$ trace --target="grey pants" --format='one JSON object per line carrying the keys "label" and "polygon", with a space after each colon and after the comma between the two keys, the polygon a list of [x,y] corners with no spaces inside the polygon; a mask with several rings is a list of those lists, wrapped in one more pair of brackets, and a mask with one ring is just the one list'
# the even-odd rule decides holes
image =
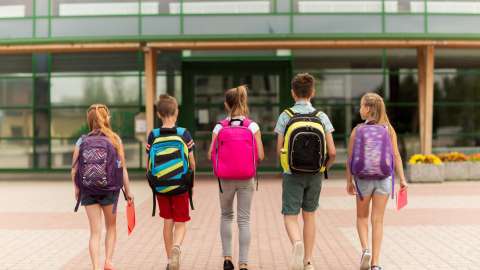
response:
{"label": "grey pants", "polygon": [[249,180],[221,180],[221,185],[224,193],[220,193],[221,219],[220,229],[223,252],[223,256],[232,256],[232,225],[234,217],[233,204],[236,193],[237,195],[237,222],[239,233],[239,263],[247,264],[251,236],[250,231],[250,213],[254,189],[254,179]]}

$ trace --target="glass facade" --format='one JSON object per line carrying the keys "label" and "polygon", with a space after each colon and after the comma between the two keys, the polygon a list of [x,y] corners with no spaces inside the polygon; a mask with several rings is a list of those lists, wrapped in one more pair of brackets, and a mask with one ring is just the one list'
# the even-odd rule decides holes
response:
{"label": "glass facade", "polygon": [[[134,121],[136,115],[145,111],[144,92],[143,53],[96,53],[21,55],[15,56],[0,56],[0,62],[13,64],[0,66],[0,151],[5,154],[0,155],[0,169],[70,169],[73,146],[80,135],[87,132],[86,111],[91,104],[98,103],[107,104],[111,111],[111,126],[121,137],[125,146],[127,164],[130,168],[139,169],[145,166],[143,144],[135,138]],[[168,89],[172,89],[171,94],[179,93],[181,89],[179,70],[179,54],[159,54],[157,94],[165,93]]]}
{"label": "glass facade", "polygon": [[[292,75],[299,72],[308,72],[317,78],[314,105],[328,114],[336,130],[334,137],[338,150],[338,164],[345,162],[347,140],[353,127],[361,122],[358,111],[360,97],[367,92],[377,92],[385,98],[388,114],[398,133],[401,152],[405,158],[419,151],[418,90],[416,49],[322,49],[318,50],[293,50],[290,57],[275,57],[271,51],[255,51],[250,54],[242,51],[218,52],[192,51],[189,57],[182,57],[181,52],[162,53],[158,55],[157,94],[168,93],[177,97],[181,107],[180,122],[191,130],[197,142],[197,159],[201,168],[207,169],[210,165],[206,158],[212,127],[224,115],[223,90],[246,82],[250,87],[251,117],[261,124],[268,159],[262,164],[264,171],[279,167],[275,155],[275,136],[273,130],[278,113],[293,103],[289,90],[289,81]],[[73,145],[80,135],[86,132],[85,111],[91,103],[107,103],[111,109],[113,129],[121,136],[126,148],[128,167],[139,170],[145,166],[143,143],[136,138],[134,130],[135,115],[145,111],[144,88],[143,55],[139,53],[127,53],[36,54],[1,56],[0,61],[13,63],[0,67],[0,150],[9,155],[1,155],[0,169],[65,169],[70,167]],[[433,135],[434,152],[453,148],[468,152],[478,150],[480,130],[476,117],[480,103],[480,54],[475,50],[456,50],[438,49],[436,56]],[[278,70],[291,70],[285,74]]]}
{"label": "glass facade", "polygon": [[[480,0],[449,1],[439,0],[228,0],[203,1],[199,0],[103,0],[86,2],[77,0],[5,0],[0,2],[0,44],[59,42],[85,43],[98,41],[143,42],[154,40],[217,40],[227,38],[254,40],[268,38],[283,40],[296,39],[362,39],[369,40],[402,39],[480,39]],[[199,163],[203,168],[208,166],[205,156],[211,128],[223,113],[222,94],[225,89],[243,83],[250,85],[252,117],[261,122],[268,156],[274,156],[275,148],[273,129],[276,117],[282,109],[292,104],[289,91],[289,80],[296,72],[310,72],[317,80],[314,104],[329,115],[336,129],[334,138],[339,148],[339,164],[345,160],[345,147],[352,128],[359,123],[359,99],[365,92],[372,91],[381,94],[387,102],[388,113],[398,132],[402,155],[406,157],[419,151],[419,140],[417,54],[415,49],[305,49],[289,51],[288,57],[280,57],[277,50],[240,51],[236,50],[216,51],[162,52],[158,55],[157,94],[168,93],[177,97],[182,110],[180,121],[194,132],[197,140]],[[112,110],[112,126],[121,136],[126,146],[128,166],[141,170],[145,165],[142,143],[135,138],[134,118],[145,110],[144,54],[140,52],[125,52],[1,55],[0,76],[0,151],[10,154],[0,156],[0,169],[64,169],[70,167],[72,147],[79,135],[86,131],[85,112],[91,103],[107,103]],[[476,50],[438,49],[435,57],[433,143],[435,152],[457,147],[472,152],[479,144],[480,127],[476,120],[480,93],[477,86],[480,81],[480,54]],[[214,66],[211,72],[204,68],[186,68],[192,61]],[[264,169],[279,167],[276,158],[263,162]],[[283,71],[276,70],[277,63],[285,64]],[[242,70],[230,67],[239,65]]]}
{"label": "glass facade", "polygon": [[446,49],[442,50],[438,50],[436,55],[435,84],[434,83],[435,95],[434,120],[433,124],[434,138],[433,145],[439,152],[446,148],[457,148],[465,152],[478,151],[480,144],[479,136],[480,134],[480,126],[478,121],[480,101],[480,55],[477,50],[451,50]]}

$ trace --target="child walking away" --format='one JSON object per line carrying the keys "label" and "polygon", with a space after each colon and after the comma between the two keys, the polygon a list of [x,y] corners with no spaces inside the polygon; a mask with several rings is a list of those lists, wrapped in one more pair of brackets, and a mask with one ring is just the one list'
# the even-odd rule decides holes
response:
{"label": "child walking away", "polygon": [[[383,99],[376,93],[367,93],[361,99],[360,116],[366,122],[354,128],[349,139],[347,170],[347,192],[352,195],[357,195],[357,228],[362,249],[360,270],[381,270],[379,263],[380,249],[383,236],[383,219],[389,195],[393,196],[395,171],[400,177],[400,185],[402,189],[407,188],[407,184],[404,176],[402,160],[398,149],[396,133],[389,121]],[[372,225],[372,253],[368,244],[368,223],[370,204],[372,209],[371,221]]]}
{"label": "child walking away", "polygon": [[[293,246],[293,251],[288,270],[313,270],[312,256],[315,240],[315,213],[318,207],[322,183],[322,177],[333,163],[335,159],[336,152],[332,134],[334,129],[327,115],[313,107],[310,102],[314,95],[315,80],[310,74],[297,74],[292,81],[292,96],[295,101],[295,105],[285,111],[280,115],[275,128],[277,135],[277,151],[280,157],[281,163],[283,169],[282,212],[287,233]],[[304,227],[302,236],[298,220],[301,209]]]}
{"label": "child walking away", "polygon": [[80,137],[77,142],[74,150],[71,174],[77,201],[74,211],[77,211],[80,203],[85,207],[90,227],[89,251],[92,264],[94,270],[101,269],[99,265],[99,258],[101,231],[101,215],[103,211],[106,225],[105,254],[104,270],[113,270],[112,260],[116,239],[116,209],[120,190],[125,186],[125,196],[131,202],[133,198],[130,188],[123,146],[119,136],[112,131],[110,125],[110,114],[107,106],[100,104],[94,104],[87,110],[87,121],[90,132]]}
{"label": "child walking away", "polygon": [[169,261],[167,267],[168,270],[176,270],[180,269],[180,258],[181,248],[186,232],[186,222],[190,220],[189,211],[189,200],[193,210],[193,206],[191,198],[193,186],[195,166],[195,161],[193,152],[194,148],[194,142],[189,132],[184,128],[176,126],[178,114],[178,105],[176,99],[168,95],[161,95],[156,104],[157,116],[162,120],[162,127],[154,130],[149,134],[146,149],[148,157],[147,178],[153,194],[153,207],[152,216],[155,216],[157,200],[160,211],[160,215],[164,220],[163,234],[165,249]]}
{"label": "child walking away", "polygon": [[256,174],[257,161],[264,159],[264,152],[259,125],[248,118],[247,91],[247,86],[240,86],[226,91],[224,103],[228,117],[215,126],[212,136],[212,142],[210,146],[208,158],[212,160],[215,175],[218,177],[220,191],[221,225],[220,231],[222,242],[224,261],[224,270],[231,270],[235,268],[232,259],[232,225],[234,216],[233,205],[235,195],[237,195],[237,220],[239,231],[239,270],[248,270],[248,256],[250,241],[250,213],[254,187],[254,178]]}

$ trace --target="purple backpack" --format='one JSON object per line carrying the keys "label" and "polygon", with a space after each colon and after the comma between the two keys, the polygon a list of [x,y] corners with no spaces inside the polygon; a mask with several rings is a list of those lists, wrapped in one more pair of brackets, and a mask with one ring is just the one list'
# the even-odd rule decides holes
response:
{"label": "purple backpack", "polygon": [[[80,146],[78,158],[76,162],[77,166],[75,181],[80,190],[80,195],[74,210],[77,211],[80,203],[81,196],[86,195],[104,195],[112,193],[119,193],[123,186],[123,166],[121,166],[119,157],[115,148],[108,138],[104,135],[92,132],[85,136],[82,136],[82,142]],[[114,213],[116,209],[116,202],[114,205]]]}
{"label": "purple backpack", "polygon": [[[394,179],[394,158],[393,149],[387,126],[375,124],[362,124],[357,127],[350,162],[350,171],[356,182],[358,179],[367,180],[382,180],[392,176],[392,195],[393,197]],[[358,188],[357,189],[358,194],[362,197]]]}

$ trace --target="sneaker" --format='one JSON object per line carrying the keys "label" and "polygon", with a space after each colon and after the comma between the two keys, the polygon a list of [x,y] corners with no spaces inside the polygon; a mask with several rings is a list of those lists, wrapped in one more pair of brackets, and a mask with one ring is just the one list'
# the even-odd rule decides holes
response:
{"label": "sneaker", "polygon": [[[360,270],[369,270],[370,268],[371,253],[370,252],[368,249],[365,249],[362,253],[362,255],[360,265]],[[372,268],[373,270],[373,267]]]}
{"label": "sneaker", "polygon": [[169,264],[167,264],[166,269],[167,270],[169,270]]}
{"label": "sneaker", "polygon": [[304,267],[304,270],[314,270],[314,266],[310,263],[312,262],[308,262]]}
{"label": "sneaker", "polygon": [[303,260],[304,258],[304,246],[303,242],[299,241],[297,241],[293,246],[292,257],[290,263],[290,265],[289,270],[303,270],[304,268]]}
{"label": "sneaker", "polygon": [[179,270],[180,268],[180,257],[181,251],[179,246],[175,246],[172,248],[171,257],[171,258],[169,266],[169,270]]}
{"label": "sneaker", "polygon": [[232,270],[234,269],[234,265],[233,265],[232,261],[228,260],[224,260],[224,264],[223,269],[226,270]]}
{"label": "sneaker", "polygon": [[383,268],[379,266],[373,266],[372,265],[371,270],[383,270]]}

